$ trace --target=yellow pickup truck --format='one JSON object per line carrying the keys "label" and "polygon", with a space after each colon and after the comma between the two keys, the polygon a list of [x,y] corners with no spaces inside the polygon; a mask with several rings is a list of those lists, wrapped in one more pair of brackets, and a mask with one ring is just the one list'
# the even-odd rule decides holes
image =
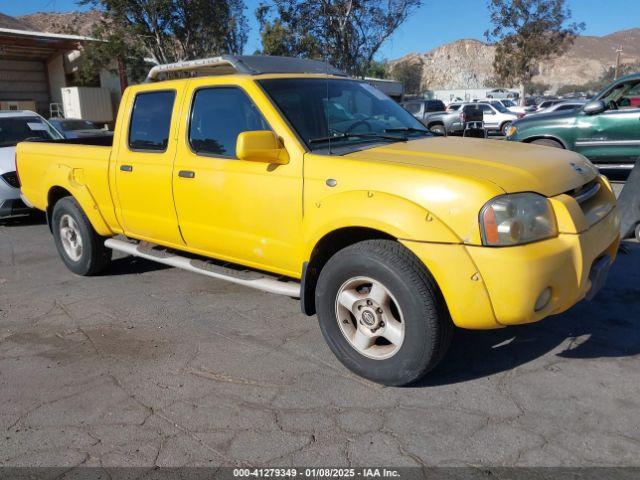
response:
{"label": "yellow pickup truck", "polygon": [[300,298],[304,313],[318,315],[321,331],[338,360],[357,374],[386,385],[404,385],[420,379],[438,363],[447,349],[454,325],[469,329],[490,329],[536,321],[565,310],[600,289],[619,246],[619,219],[610,183],[580,154],[546,147],[488,140],[432,136],[414,117],[368,83],[350,78],[321,62],[273,57],[225,56],[152,68],[145,84],[128,88],[122,98],[113,137],[22,143],[17,146],[17,168],[24,198],[36,208],[46,211],[57,249],[68,268],[79,275],[93,275],[108,268],[112,249],[269,292]]}

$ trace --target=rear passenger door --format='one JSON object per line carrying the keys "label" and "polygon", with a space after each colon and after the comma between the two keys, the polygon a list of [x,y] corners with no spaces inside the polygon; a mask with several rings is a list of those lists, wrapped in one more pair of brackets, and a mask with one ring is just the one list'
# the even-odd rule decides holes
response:
{"label": "rear passenger door", "polygon": [[132,92],[133,98],[127,102],[132,105],[126,124],[122,127],[116,160],[115,177],[119,212],[126,233],[132,237],[155,242],[178,245],[182,243],[172,196],[172,167],[176,149],[175,135],[182,92],[180,88],[168,88],[161,84],[150,90],[147,86],[144,91]]}
{"label": "rear passenger door", "polygon": [[490,105],[486,104],[479,104],[483,112],[483,121],[486,128],[499,128],[499,123],[498,116],[494,110]]}

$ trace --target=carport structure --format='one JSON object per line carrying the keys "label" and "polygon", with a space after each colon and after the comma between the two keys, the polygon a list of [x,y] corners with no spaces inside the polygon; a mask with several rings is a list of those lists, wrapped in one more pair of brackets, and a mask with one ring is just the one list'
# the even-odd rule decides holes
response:
{"label": "carport structure", "polygon": [[79,50],[84,43],[94,41],[92,38],[75,35],[59,34],[4,28],[0,28],[0,109],[34,109],[43,114],[48,114],[50,103],[61,103],[60,89],[68,85],[69,76],[74,70],[80,55]]}

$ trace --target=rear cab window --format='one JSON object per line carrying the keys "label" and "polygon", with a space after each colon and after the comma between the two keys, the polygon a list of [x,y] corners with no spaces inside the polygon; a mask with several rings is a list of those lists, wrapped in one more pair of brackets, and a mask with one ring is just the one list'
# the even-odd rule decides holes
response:
{"label": "rear cab window", "polygon": [[172,90],[164,90],[138,93],[135,98],[129,128],[128,143],[130,150],[156,152],[164,152],[167,148],[171,124],[171,120],[176,92]]}
{"label": "rear cab window", "polygon": [[445,111],[446,108],[443,102],[438,100],[427,101],[426,106],[427,112],[438,112]]}

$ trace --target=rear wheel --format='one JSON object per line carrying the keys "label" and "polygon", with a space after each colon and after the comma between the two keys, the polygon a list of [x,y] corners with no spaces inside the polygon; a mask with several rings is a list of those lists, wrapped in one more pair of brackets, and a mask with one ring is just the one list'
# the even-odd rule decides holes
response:
{"label": "rear wheel", "polygon": [[437,124],[429,127],[429,131],[434,134],[439,135],[446,135],[446,130],[443,124]]}
{"label": "rear wheel", "polygon": [[56,247],[65,265],[73,272],[79,275],[87,276],[99,273],[108,267],[111,261],[112,251],[104,246],[105,238],[97,234],[75,199],[71,197],[64,197],[54,205],[52,216],[52,230]]}
{"label": "rear wheel", "polygon": [[530,142],[533,144],[547,146],[557,148],[564,148],[561,143],[555,140],[551,139],[537,139]]}
{"label": "rear wheel", "polygon": [[327,263],[321,272],[316,290],[316,302],[320,327],[327,343],[337,357],[348,369],[361,376],[382,384],[398,386],[409,384],[421,378],[436,366],[448,348],[453,328],[446,306],[434,282],[420,261],[402,245],[390,240],[369,240],[352,245],[336,253]]}

